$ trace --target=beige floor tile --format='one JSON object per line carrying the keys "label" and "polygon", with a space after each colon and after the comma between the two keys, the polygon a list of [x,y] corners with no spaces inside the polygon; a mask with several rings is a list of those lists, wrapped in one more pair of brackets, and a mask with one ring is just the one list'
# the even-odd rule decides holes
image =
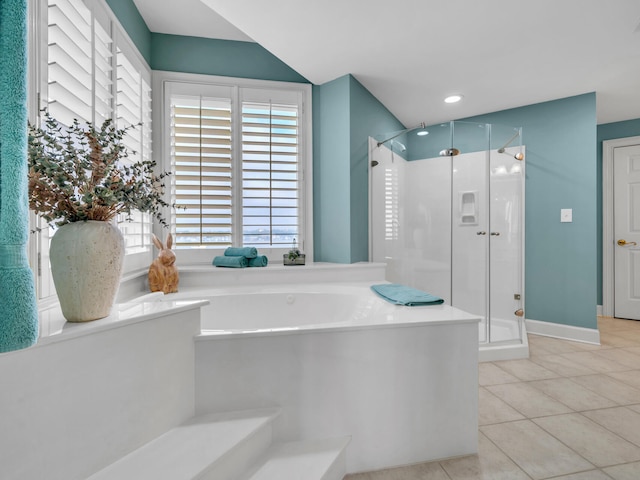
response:
{"label": "beige floor tile", "polygon": [[612,400],[604,397],[578,384],[567,378],[559,378],[530,382],[529,384],[574,410],[581,411],[612,407],[618,405]]}
{"label": "beige floor tile", "polygon": [[522,469],[534,479],[544,479],[555,476],[564,475],[585,471],[594,468],[590,463],[532,422],[533,421],[525,420],[481,427],[481,432],[485,435]]}
{"label": "beige floor tile", "polygon": [[517,383],[515,384],[507,384],[484,387],[489,391],[519,412],[529,418],[566,413],[573,411],[568,407],[530,385],[526,383]]}
{"label": "beige floor tile", "polygon": [[555,477],[554,476],[553,480],[611,480],[611,477],[600,470],[590,470],[590,471],[573,474],[565,476]]}
{"label": "beige floor tile", "polygon": [[542,380],[540,379],[555,378],[559,376],[559,375],[535,363],[528,359],[519,359],[517,360],[511,360],[495,362],[497,366],[520,379],[521,381]]}
{"label": "beige floor tile", "polygon": [[579,351],[583,351],[577,343],[578,342],[571,342],[559,339],[537,335],[529,335],[528,338],[530,346],[532,345],[540,348],[552,354],[567,353]]}
{"label": "beige floor tile", "polygon": [[597,374],[595,375],[578,376],[570,378],[575,382],[597,393],[602,396],[610,399],[614,401],[619,405],[640,404],[640,389],[634,388],[604,374]]}
{"label": "beige floor tile", "polygon": [[485,425],[499,423],[516,420],[518,420],[526,418],[502,400],[494,395],[486,389],[481,387],[479,390],[479,415],[478,417],[479,425]]}
{"label": "beige floor tile", "polygon": [[600,331],[606,335],[610,334],[622,337],[627,337],[634,338],[636,341],[640,335],[640,333],[637,322],[631,321],[625,321],[625,322],[613,327],[606,327]]}
{"label": "beige floor tile", "polygon": [[482,386],[518,382],[520,380],[491,362],[479,363],[479,384]]}
{"label": "beige floor tile", "polygon": [[558,439],[563,443],[598,467],[603,467],[640,460],[640,448],[616,435],[582,415],[578,413],[533,419],[536,424]]}
{"label": "beige floor tile", "polygon": [[603,469],[609,476],[615,480],[636,480],[640,479],[640,462],[633,463],[605,468]]}
{"label": "beige floor tile", "polygon": [[368,473],[368,477],[360,478],[354,478],[348,477],[344,480],[450,480],[448,476],[439,463],[435,462],[426,463],[377,471]]}
{"label": "beige floor tile", "polygon": [[614,347],[599,344],[585,343],[581,342],[577,342],[574,344],[579,345],[580,350],[587,351],[599,351],[607,349],[614,348]]}
{"label": "beige floor tile", "polygon": [[623,347],[623,350],[628,351],[632,353],[640,355],[640,346],[634,346],[632,347]]}
{"label": "beige floor tile", "polygon": [[587,367],[597,372],[604,373],[627,370],[630,368],[617,362],[608,359],[601,356],[596,351],[584,351],[582,352],[577,352],[562,354],[563,357]]}
{"label": "beige floor tile", "polygon": [[577,362],[568,359],[557,354],[539,357],[531,357],[531,360],[545,368],[554,372],[562,376],[569,376],[593,374],[597,372]]}
{"label": "beige floor tile", "polygon": [[623,349],[617,348],[612,349],[605,349],[594,353],[598,355],[618,363],[632,369],[640,367],[640,355]]}
{"label": "beige floor tile", "polygon": [[528,480],[531,478],[526,474],[485,436],[481,433],[479,436],[478,455],[477,455],[439,462],[452,480]]}
{"label": "beige floor tile", "polygon": [[606,375],[613,378],[632,387],[640,389],[640,370],[628,370],[630,371],[618,372],[611,372]]}
{"label": "beige floor tile", "polygon": [[529,358],[531,359],[535,357],[539,357],[548,355],[552,355],[556,353],[552,350],[549,350],[540,345],[536,344],[529,343]]}
{"label": "beige floor tile", "polygon": [[640,447],[640,413],[629,408],[625,407],[617,407],[598,410],[594,410],[589,412],[582,412],[585,416],[623,438]]}
{"label": "beige floor tile", "polygon": [[355,473],[357,474],[352,474],[345,476],[343,480],[371,480],[371,477],[369,473]]}
{"label": "beige floor tile", "polygon": [[627,347],[640,346],[640,337],[636,334],[631,335],[627,332],[621,331],[613,333],[609,333],[605,331],[606,332],[601,332],[600,339],[601,345],[605,346],[616,347]]}
{"label": "beige floor tile", "polygon": [[602,316],[598,316],[598,328],[626,328],[630,325],[635,321],[621,318]]}

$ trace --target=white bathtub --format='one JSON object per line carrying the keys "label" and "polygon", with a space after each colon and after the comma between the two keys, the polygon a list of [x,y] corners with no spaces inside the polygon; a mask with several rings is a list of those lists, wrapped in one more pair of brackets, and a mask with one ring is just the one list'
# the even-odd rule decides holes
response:
{"label": "white bathtub", "polygon": [[167,296],[173,300],[207,299],[210,304],[202,308],[201,328],[203,335],[226,335],[305,332],[344,329],[388,328],[427,323],[431,324],[477,318],[457,309],[444,305],[421,307],[399,307],[383,300],[370,290],[371,282],[334,283],[311,284],[241,287],[227,289],[189,290]]}
{"label": "white bathtub", "polygon": [[449,306],[403,307],[393,305],[376,296],[369,288],[373,281],[344,283],[308,283],[203,289],[187,288],[171,296],[172,300],[202,298],[211,302],[202,309],[202,332],[196,340],[196,413],[203,413],[278,406],[282,412],[276,427],[275,436],[282,441],[351,435],[352,440],[347,452],[347,472],[353,473],[473,453],[477,452],[478,318]]}

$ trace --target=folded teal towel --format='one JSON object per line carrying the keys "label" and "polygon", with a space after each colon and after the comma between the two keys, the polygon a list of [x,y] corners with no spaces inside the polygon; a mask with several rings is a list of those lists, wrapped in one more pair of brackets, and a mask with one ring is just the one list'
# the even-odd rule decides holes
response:
{"label": "folded teal towel", "polygon": [[371,289],[382,298],[391,303],[408,306],[435,305],[444,303],[444,300],[440,298],[419,290],[406,286],[398,284],[380,284],[378,285],[372,285]]}
{"label": "folded teal towel", "polygon": [[249,259],[257,257],[258,253],[257,248],[253,247],[228,247],[223,254],[226,256],[243,256]]}
{"label": "folded teal towel", "polygon": [[243,268],[248,267],[248,259],[243,256],[216,256],[212,262],[214,266],[220,267]]}
{"label": "folded teal towel", "polygon": [[268,259],[267,256],[262,255],[258,255],[258,256],[254,258],[248,259],[248,266],[251,267],[266,267],[268,263]]}

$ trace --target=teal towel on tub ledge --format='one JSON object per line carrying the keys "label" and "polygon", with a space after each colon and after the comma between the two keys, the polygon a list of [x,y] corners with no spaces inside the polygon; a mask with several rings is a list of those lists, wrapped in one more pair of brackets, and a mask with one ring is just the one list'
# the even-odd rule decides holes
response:
{"label": "teal towel on tub ledge", "polygon": [[268,259],[267,256],[263,255],[259,255],[254,258],[248,259],[248,266],[251,267],[266,267],[268,263]]}
{"label": "teal towel on tub ledge", "polygon": [[399,284],[379,284],[371,286],[371,290],[388,302],[399,305],[410,306],[436,305],[444,303],[443,299],[435,296],[423,291]]}
{"label": "teal towel on tub ledge", "polygon": [[212,262],[214,266],[219,267],[244,268],[248,266],[248,259],[243,256],[228,256],[216,256]]}
{"label": "teal towel on tub ledge", "polygon": [[0,352],[6,352],[31,346],[38,340],[38,316],[33,275],[27,260],[28,223],[27,136],[27,0],[0,0],[0,214],[0,304],[2,311],[0,318]]}
{"label": "teal towel on tub ledge", "polygon": [[243,256],[248,259],[257,258],[258,254],[257,248],[253,247],[228,247],[223,254],[226,256]]}

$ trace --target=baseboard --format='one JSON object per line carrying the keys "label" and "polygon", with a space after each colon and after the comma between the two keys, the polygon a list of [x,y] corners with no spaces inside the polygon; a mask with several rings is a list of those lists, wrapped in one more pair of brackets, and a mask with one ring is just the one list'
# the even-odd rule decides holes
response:
{"label": "baseboard", "polygon": [[597,316],[603,316],[603,306],[601,305],[597,305]]}
{"label": "baseboard", "polygon": [[566,340],[599,345],[600,343],[600,335],[598,329],[592,329],[559,324],[541,321],[525,319],[527,333],[552,337]]}
{"label": "baseboard", "polygon": [[528,343],[525,339],[525,342],[521,344],[509,345],[503,345],[497,346],[493,345],[489,346],[480,346],[479,351],[479,362],[490,362],[504,360],[524,359],[529,357],[529,348]]}

